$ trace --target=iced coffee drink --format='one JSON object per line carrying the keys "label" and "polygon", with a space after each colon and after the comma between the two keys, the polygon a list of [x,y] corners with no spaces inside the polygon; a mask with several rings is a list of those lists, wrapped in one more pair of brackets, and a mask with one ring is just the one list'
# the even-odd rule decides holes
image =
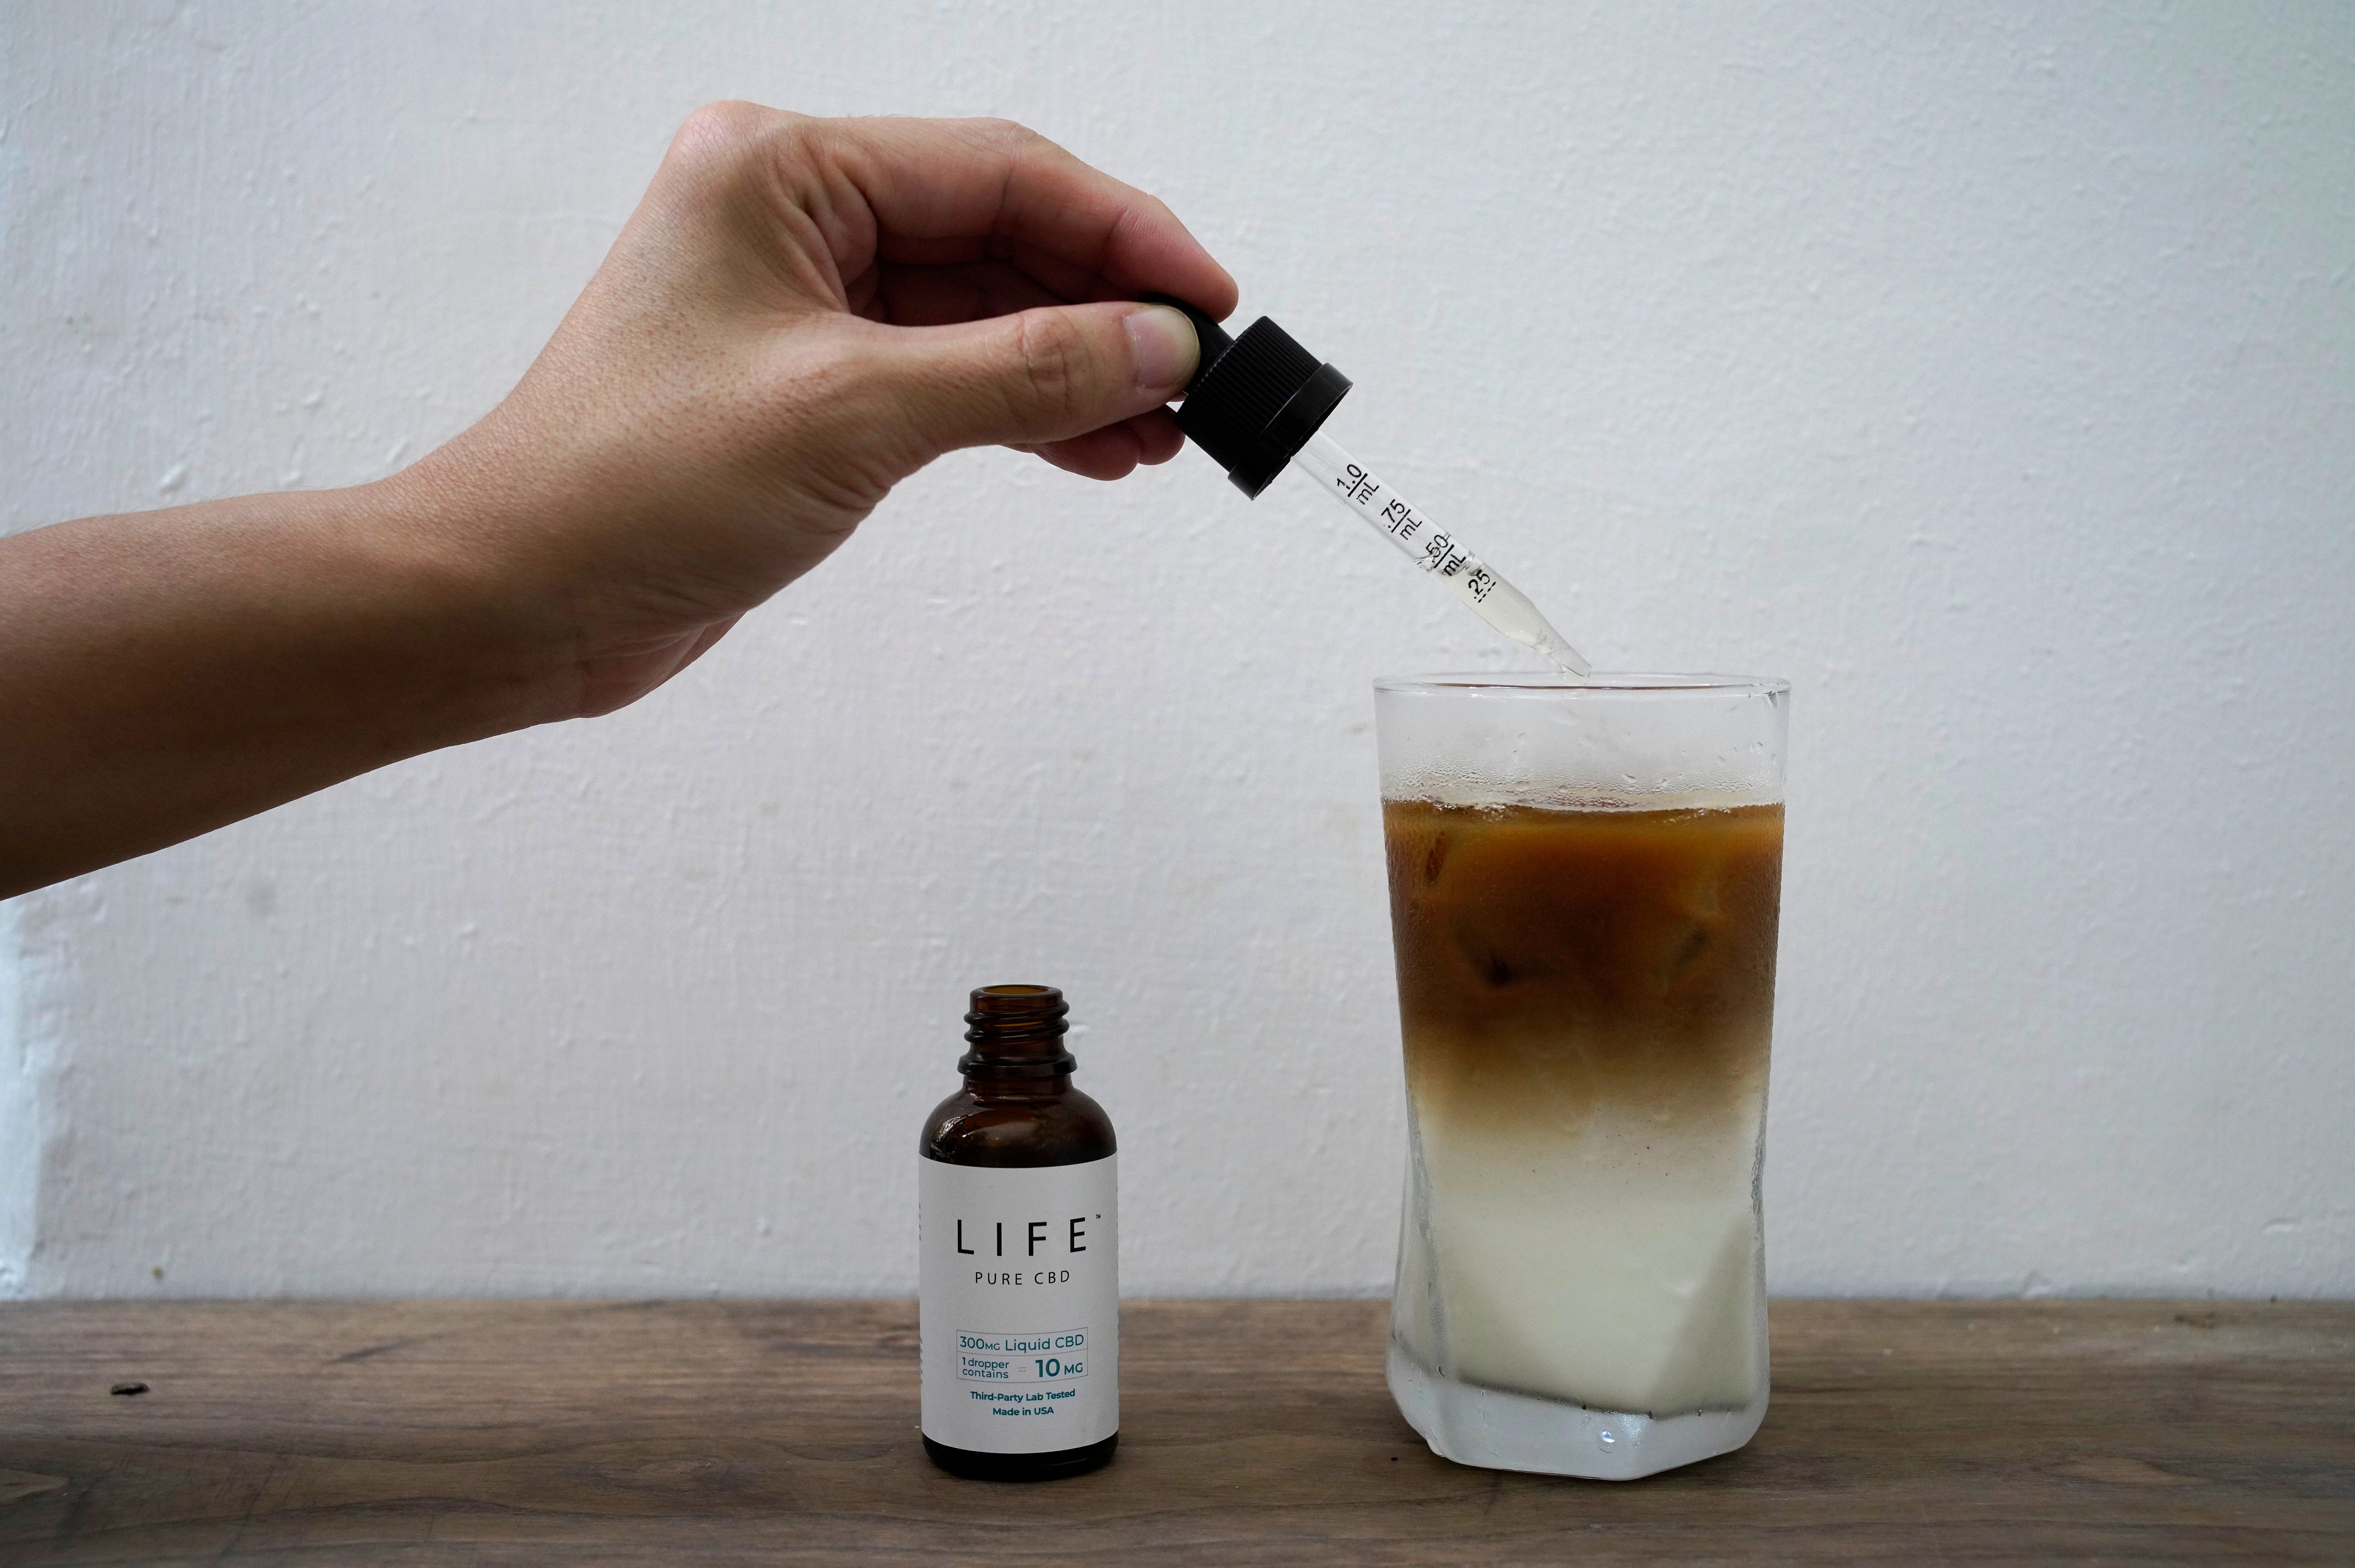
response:
{"label": "iced coffee drink", "polygon": [[1766,1403],[1766,1339],[1757,1184],[1767,1075],[1782,844],[1783,688],[1777,683],[1604,677],[1589,686],[1462,678],[1383,683],[1380,692],[1387,848],[1412,1145],[1392,1328],[1391,1380],[1402,1409],[1437,1452],[1468,1463],[1601,1477],[1636,1477],[1739,1446],[1754,1432]]}

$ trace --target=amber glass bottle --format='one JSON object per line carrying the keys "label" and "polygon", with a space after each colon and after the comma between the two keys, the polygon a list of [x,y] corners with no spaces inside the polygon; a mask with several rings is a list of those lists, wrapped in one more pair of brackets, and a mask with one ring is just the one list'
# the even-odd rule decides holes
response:
{"label": "amber glass bottle", "polygon": [[1000,1480],[1045,1479],[1089,1471],[1110,1460],[1117,1442],[1117,1219],[1114,1129],[1103,1109],[1070,1082],[1077,1062],[1063,1044],[1068,1009],[1060,989],[1004,984],[973,991],[963,1087],[930,1114],[920,1144],[921,1348],[923,1445],[934,1463],[957,1475]]}

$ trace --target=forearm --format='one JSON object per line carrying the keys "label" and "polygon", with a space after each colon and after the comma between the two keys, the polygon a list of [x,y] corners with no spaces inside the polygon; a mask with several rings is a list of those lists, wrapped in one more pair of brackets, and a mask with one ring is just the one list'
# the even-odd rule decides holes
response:
{"label": "forearm", "polygon": [[259,496],[62,524],[0,541],[0,897],[154,849],[410,755],[577,711],[577,664],[559,626],[517,612],[442,496],[412,474],[351,489]]}
{"label": "forearm", "polygon": [[722,103],[692,117],[602,267],[517,390],[485,420],[400,475],[348,490],[255,497],[60,525],[0,541],[0,896],[169,844],[407,756],[550,720],[610,711],[660,686],[762,601],[826,557],[897,482],[947,451],[994,443],[1021,445],[1076,472],[1109,478],[1175,454],[1183,438],[1164,407],[1193,373],[1198,344],[1179,312],[1128,303],[1159,292],[1229,308],[1234,284],[1159,203],[1004,123],[826,122]]}

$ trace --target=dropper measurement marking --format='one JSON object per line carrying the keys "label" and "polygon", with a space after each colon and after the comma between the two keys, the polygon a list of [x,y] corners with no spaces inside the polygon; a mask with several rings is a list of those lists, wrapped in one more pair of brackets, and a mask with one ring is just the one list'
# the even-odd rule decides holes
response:
{"label": "dropper measurement marking", "polygon": [[1564,671],[1584,679],[1592,667],[1544,618],[1532,603],[1477,557],[1322,432],[1311,437],[1291,461],[1351,509],[1431,576],[1434,576],[1500,634],[1541,654]]}

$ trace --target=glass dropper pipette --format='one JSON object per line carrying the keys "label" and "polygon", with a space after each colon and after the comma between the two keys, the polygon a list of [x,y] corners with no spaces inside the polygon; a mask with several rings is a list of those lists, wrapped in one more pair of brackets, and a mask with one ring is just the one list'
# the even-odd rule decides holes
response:
{"label": "glass dropper pipette", "polygon": [[1460,538],[1442,528],[1321,431],[1311,437],[1291,459],[1291,465],[1318,481],[1327,491],[1375,528],[1500,634],[1540,653],[1562,670],[1582,679],[1591,674],[1590,663],[1548,623],[1533,603],[1462,544]]}
{"label": "glass dropper pipette", "polygon": [[1590,665],[1545,619],[1536,606],[1467,547],[1321,432],[1323,424],[1352,384],[1331,364],[1323,364],[1266,316],[1235,337],[1193,306],[1165,295],[1152,300],[1181,310],[1194,325],[1201,350],[1198,369],[1176,414],[1182,431],[1223,467],[1246,496],[1256,497],[1287,464],[1312,477],[1325,492],[1362,518],[1501,635],[1538,652],[1561,669],[1582,679],[1590,674]]}

